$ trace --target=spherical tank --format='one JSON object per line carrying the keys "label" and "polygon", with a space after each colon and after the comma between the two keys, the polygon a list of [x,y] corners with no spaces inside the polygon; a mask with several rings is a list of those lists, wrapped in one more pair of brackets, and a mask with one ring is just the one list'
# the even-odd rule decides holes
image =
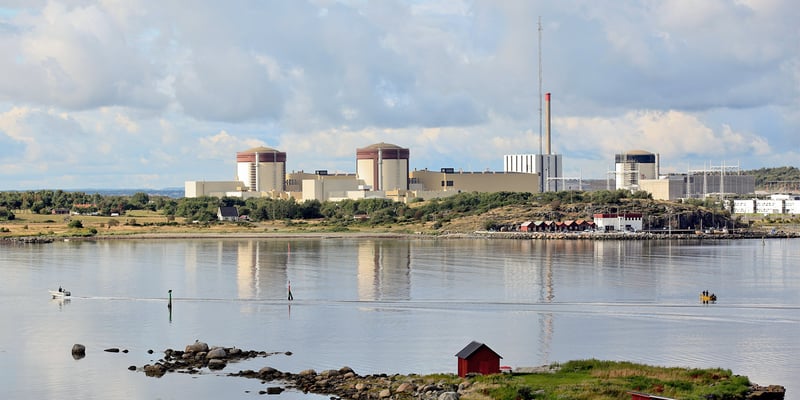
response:
{"label": "spherical tank", "polygon": [[237,164],[237,180],[243,182],[249,191],[267,192],[272,190],[282,192],[285,190],[285,173],[286,153],[267,147],[262,146],[249,149],[236,154]]}
{"label": "spherical tank", "polygon": [[365,184],[371,186],[372,190],[408,190],[409,158],[409,149],[395,145],[381,142],[362,148],[357,149],[357,164],[356,173],[359,180],[363,180]]}

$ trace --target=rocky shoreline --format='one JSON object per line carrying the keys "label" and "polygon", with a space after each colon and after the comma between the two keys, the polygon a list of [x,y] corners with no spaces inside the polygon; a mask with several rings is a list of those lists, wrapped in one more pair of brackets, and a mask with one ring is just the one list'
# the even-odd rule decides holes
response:
{"label": "rocky shoreline", "polygon": [[[457,400],[463,397],[481,397],[479,385],[468,375],[465,379],[449,373],[429,376],[390,374],[357,375],[350,366],[318,372],[308,369],[297,373],[285,372],[266,366],[257,371],[248,369],[225,374],[232,377],[240,377],[260,380],[265,386],[258,394],[276,395],[287,389],[328,396],[333,400],[350,399],[356,400],[387,399]],[[128,369],[132,371],[143,372],[146,376],[159,378],[168,373],[200,374],[206,371],[221,371],[230,364],[244,360],[281,354],[291,356],[291,352],[270,352],[240,349],[235,347],[208,346],[205,342],[197,341],[186,346],[184,350],[165,349],[163,357],[156,362],[138,367],[132,364]],[[746,400],[783,400],[785,395],[785,387],[776,385],[764,386],[752,385]],[[544,366],[533,369],[515,371],[515,373],[554,373],[558,367]],[[85,346],[76,343],[71,351],[76,360],[85,357]],[[121,352],[116,347],[104,351],[116,353]]]}

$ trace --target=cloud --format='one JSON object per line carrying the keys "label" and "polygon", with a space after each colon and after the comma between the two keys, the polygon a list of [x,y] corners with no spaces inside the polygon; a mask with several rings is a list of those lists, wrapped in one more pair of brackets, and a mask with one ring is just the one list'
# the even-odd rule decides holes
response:
{"label": "cloud", "polygon": [[74,110],[79,110],[115,104],[125,104],[148,108],[164,106],[165,98],[155,90],[155,82],[159,77],[154,60],[150,60],[130,43],[125,27],[117,24],[121,19],[112,17],[102,4],[94,4],[69,7],[57,2],[49,2],[40,10],[21,13],[12,19],[17,32],[0,36],[0,47],[6,55],[0,62],[0,74],[15,78],[0,80],[0,99],[43,104]]}
{"label": "cloud", "polygon": [[762,137],[746,132],[735,131],[731,126],[724,125],[715,129],[709,126],[695,115],[673,110],[668,111],[641,110],[629,112],[616,118],[581,118],[577,117],[559,118],[554,119],[555,128],[559,133],[557,139],[563,153],[595,153],[604,154],[610,159],[615,154],[641,149],[661,154],[662,163],[679,165],[693,158],[697,160],[713,160],[737,158],[748,158],[752,156],[766,156],[773,151],[768,142]]}
{"label": "cloud", "polygon": [[[699,3],[685,0],[610,2],[575,0],[556,2],[519,0],[342,2],[338,1],[230,2],[195,1],[188,13],[185,3],[107,0],[10,1],[5,3],[0,23],[0,74],[14,79],[0,79],[0,153],[10,181],[58,187],[64,174],[114,186],[149,180],[152,185],[180,186],[183,180],[228,178],[235,153],[261,143],[287,152],[289,169],[353,171],[355,149],[380,141],[410,148],[413,168],[501,169],[503,154],[539,152],[539,73],[537,20],[542,17],[543,92],[553,92],[554,148],[565,156],[565,169],[601,171],[616,152],[638,147],[660,153],[664,162],[701,163],[710,159],[741,159],[744,166],[756,168],[775,160],[792,160],[800,126],[800,32],[796,27],[800,12],[792,0],[710,0]],[[23,176],[27,168],[39,171],[35,177]]]}

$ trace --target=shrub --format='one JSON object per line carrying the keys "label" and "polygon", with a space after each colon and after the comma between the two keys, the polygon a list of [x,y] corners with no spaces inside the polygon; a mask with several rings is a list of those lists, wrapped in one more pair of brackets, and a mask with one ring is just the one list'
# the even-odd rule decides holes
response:
{"label": "shrub", "polygon": [[76,229],[80,229],[83,228],[83,225],[81,220],[73,220],[68,223],[68,228]]}

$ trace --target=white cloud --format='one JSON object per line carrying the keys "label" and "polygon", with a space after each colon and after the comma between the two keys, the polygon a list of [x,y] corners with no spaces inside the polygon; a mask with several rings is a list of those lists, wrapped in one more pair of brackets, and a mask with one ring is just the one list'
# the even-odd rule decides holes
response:
{"label": "white cloud", "polygon": [[563,153],[584,153],[588,152],[606,154],[606,164],[610,163],[614,154],[640,149],[660,154],[664,164],[681,164],[693,158],[702,161],[766,156],[773,151],[765,138],[750,133],[734,131],[730,126],[724,125],[716,129],[709,126],[695,115],[673,110],[667,111],[641,110],[629,112],[614,118],[603,118],[599,117],[585,118],[576,117],[558,118],[554,120],[555,129],[559,132],[557,139],[563,146]]}
{"label": "white cloud", "polygon": [[[228,179],[236,152],[262,143],[287,152],[289,168],[354,171],[355,149],[377,142],[391,142],[410,149],[413,168],[500,169],[503,154],[538,152],[538,17],[543,21],[544,92],[553,92],[554,148],[573,164],[602,174],[603,167],[588,168],[592,163],[606,165],[616,152],[639,147],[662,154],[662,162],[681,164],[720,159],[741,159],[744,167],[757,168],[776,160],[795,160],[800,124],[800,32],[796,27],[800,12],[792,0],[631,1],[627,2],[490,0],[344,2],[323,0],[249,3],[196,1],[187,13],[185,4],[144,0],[54,0],[4,3],[9,10],[0,19],[0,76],[0,102],[0,163],[11,188],[36,181],[36,186],[58,187],[65,179],[114,186],[145,182],[157,186],[180,186],[185,179]],[[44,171],[27,177],[24,171]]]}

